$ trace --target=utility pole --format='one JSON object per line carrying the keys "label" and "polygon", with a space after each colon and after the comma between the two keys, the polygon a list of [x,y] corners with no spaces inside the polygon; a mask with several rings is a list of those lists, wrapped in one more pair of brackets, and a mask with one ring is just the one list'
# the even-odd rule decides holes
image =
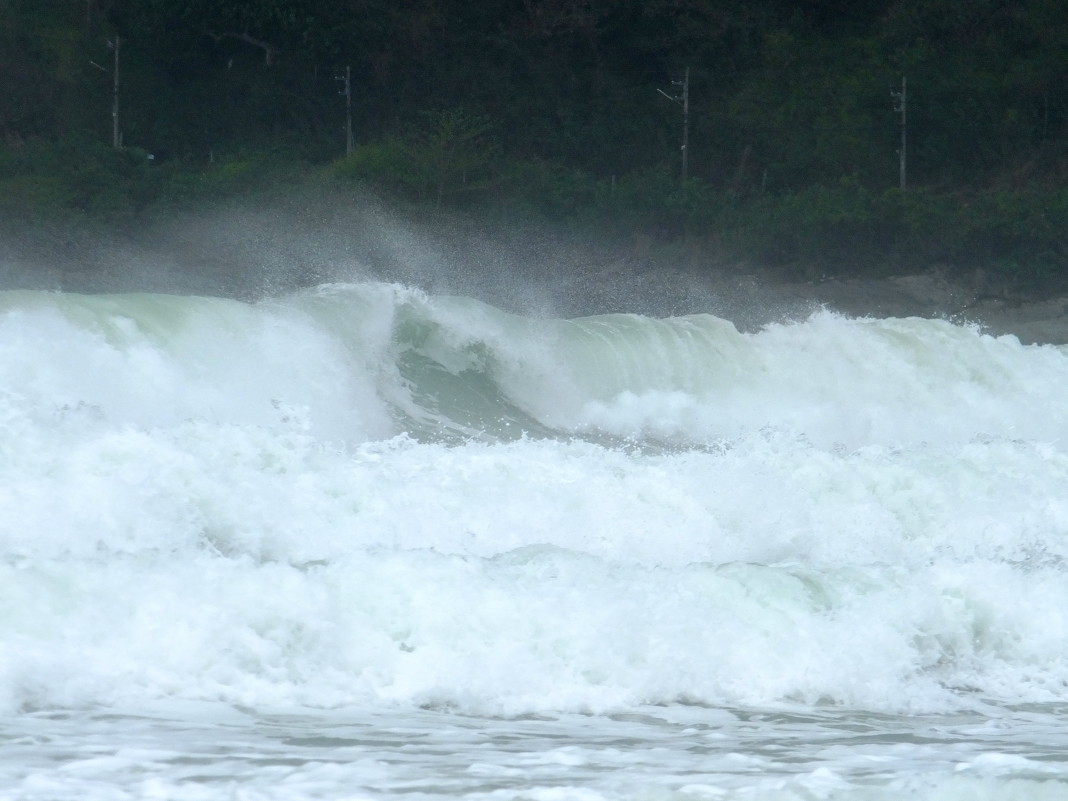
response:
{"label": "utility pole", "polygon": [[351,97],[351,66],[346,66],[344,75],[335,76],[337,81],[342,82],[343,87],[339,93],[345,97],[346,109],[346,123],[345,127],[346,135],[346,157],[352,154],[354,147],[352,124]]}
{"label": "utility pole", "polygon": [[120,37],[116,35],[113,42],[114,56],[113,79],[112,120],[113,124],[112,129],[112,144],[115,149],[121,147],[121,135],[119,118],[120,104]]}
{"label": "utility pole", "polygon": [[[120,127],[120,39],[117,34],[113,39],[107,40],[107,46],[114,51],[114,60],[112,72],[113,83],[112,94],[112,147],[119,148],[122,144],[122,139]],[[94,61],[89,61],[91,65],[107,74],[108,70]]]}
{"label": "utility pole", "polygon": [[895,111],[901,114],[901,126],[899,154],[899,186],[901,190],[905,190],[907,182],[907,97],[907,85],[906,78],[902,77],[901,92],[890,92],[896,100]]}
{"label": "utility pole", "polygon": [[672,101],[680,104],[683,109],[683,127],[681,151],[682,155],[681,178],[684,185],[688,176],[688,140],[689,118],[689,80],[690,68],[687,67],[684,74],[684,79],[680,81],[672,81],[672,85],[681,88],[681,96],[672,96],[659,89],[657,91]]}

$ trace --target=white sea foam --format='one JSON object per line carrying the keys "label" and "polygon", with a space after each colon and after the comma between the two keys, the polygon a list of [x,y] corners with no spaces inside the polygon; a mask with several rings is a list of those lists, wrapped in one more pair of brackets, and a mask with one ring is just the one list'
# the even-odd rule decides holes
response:
{"label": "white sea foam", "polygon": [[[262,708],[449,709],[476,715],[620,713],[654,704],[862,709],[894,715],[1063,703],[1068,685],[1068,452],[1068,360],[1060,348],[1032,347],[935,320],[846,320],[829,314],[747,335],[711,316],[660,321],[628,316],[562,321],[521,318],[463,298],[433,298],[399,286],[327,287],[263,304],[161,296],[87,297],[7,292],[0,311],[0,712],[125,708],[180,701]],[[1061,792],[1040,783],[1031,755],[1005,761],[994,753],[923,785],[893,785],[929,798],[957,798],[995,786],[1006,796]],[[832,764],[829,773],[750,786],[754,798],[890,798],[885,781],[868,792]],[[683,797],[732,797],[723,784],[679,781],[666,784]],[[23,774],[25,797],[70,794]],[[626,798],[624,791],[585,781],[576,791]],[[308,798],[338,777],[306,775]],[[561,750],[558,765],[589,757]],[[279,797],[257,783],[248,797]],[[184,797],[163,779],[158,793]],[[85,763],[86,776],[111,768]]]}

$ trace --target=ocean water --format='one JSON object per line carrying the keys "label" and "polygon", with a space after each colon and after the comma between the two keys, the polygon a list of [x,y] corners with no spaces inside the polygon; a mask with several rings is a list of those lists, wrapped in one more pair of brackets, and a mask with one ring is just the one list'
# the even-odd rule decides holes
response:
{"label": "ocean water", "polygon": [[827,312],[745,334],[711,314],[664,319],[619,314],[567,320],[511,314],[467,297],[434,296],[391,283],[330,284],[255,303],[204,297],[0,292],[0,799],[625,799],[1068,799],[1068,352],[934,319],[846,319]]}

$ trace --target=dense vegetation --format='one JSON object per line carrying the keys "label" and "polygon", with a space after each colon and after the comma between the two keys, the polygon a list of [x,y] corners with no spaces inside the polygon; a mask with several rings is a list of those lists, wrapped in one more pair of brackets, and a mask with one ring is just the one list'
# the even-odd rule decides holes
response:
{"label": "dense vegetation", "polygon": [[[936,265],[991,271],[1019,284],[1050,284],[1068,273],[1068,8],[1062,0],[557,0],[242,0],[2,0],[0,21],[0,215],[9,224],[44,218],[117,228],[281,180],[334,188],[364,183],[401,202],[461,209],[507,221],[539,219],[576,232],[638,240],[705,261],[748,260],[803,274],[890,270]],[[900,100],[894,96],[907,75],[907,187],[899,186]],[[689,119],[686,181],[681,177],[682,81],[688,73]],[[112,147],[115,41],[119,41],[119,147]],[[346,156],[344,73],[350,71],[353,148]]]}

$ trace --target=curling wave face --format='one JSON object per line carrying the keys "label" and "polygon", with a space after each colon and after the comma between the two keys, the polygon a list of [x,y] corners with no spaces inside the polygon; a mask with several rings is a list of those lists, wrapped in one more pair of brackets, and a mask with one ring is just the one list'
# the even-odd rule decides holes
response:
{"label": "curling wave face", "polygon": [[1063,701],[1068,683],[1068,499],[1068,357],[1058,347],[1030,347],[937,320],[849,320],[826,313],[746,335],[711,315],[660,320],[625,314],[560,321],[511,315],[466,297],[434,297],[392,284],[330,285],[261,303],[158,295],[92,296],[15,292],[0,296],[0,710],[119,704],[171,698],[249,704],[446,706],[487,713],[601,710],[679,701],[706,704],[829,703],[888,712],[935,711],[988,702]]}

